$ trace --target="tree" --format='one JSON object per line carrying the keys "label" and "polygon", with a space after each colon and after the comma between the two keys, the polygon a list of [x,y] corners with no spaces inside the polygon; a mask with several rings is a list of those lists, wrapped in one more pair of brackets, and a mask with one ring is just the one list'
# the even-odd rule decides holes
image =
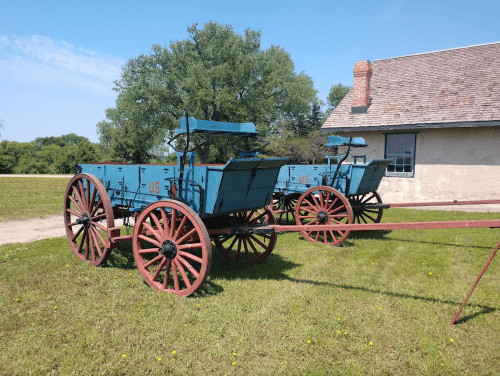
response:
{"label": "tree", "polygon": [[352,88],[347,86],[345,86],[340,83],[336,85],[331,87],[329,94],[327,98],[327,103],[329,107],[329,113],[335,109],[339,104],[345,96]]}
{"label": "tree", "polygon": [[[232,28],[209,21],[201,31],[196,24],[188,28],[189,38],[181,41],[171,42],[168,48],[154,45],[150,55],[142,55],[127,62],[123,68],[120,80],[116,81],[114,90],[118,92],[116,107],[106,110],[106,119],[97,125],[101,143],[108,147],[110,159],[138,163],[146,162],[158,156],[159,147],[163,144],[165,135],[170,136],[178,126],[178,119],[184,115],[184,109],[188,109],[191,117],[207,120],[237,122],[253,122],[262,136],[267,135],[274,125],[281,121],[300,122],[309,112],[317,94],[309,77],[303,73],[296,74],[289,53],[277,46],[272,46],[264,51],[260,49],[260,32],[247,29],[242,36],[234,32]],[[211,147],[204,148],[201,157],[203,162],[224,162],[231,151],[227,147],[228,138],[211,139]]]}

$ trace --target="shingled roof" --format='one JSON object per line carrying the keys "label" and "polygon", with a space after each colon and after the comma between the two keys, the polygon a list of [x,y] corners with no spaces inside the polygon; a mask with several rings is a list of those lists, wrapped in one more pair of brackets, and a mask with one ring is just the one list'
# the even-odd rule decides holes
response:
{"label": "shingled roof", "polygon": [[346,131],[358,131],[455,127],[500,126],[500,42],[379,60],[372,62],[372,74],[370,82],[370,104],[365,112],[353,112],[351,108],[353,101],[353,90],[350,91],[322,126],[323,130]]}

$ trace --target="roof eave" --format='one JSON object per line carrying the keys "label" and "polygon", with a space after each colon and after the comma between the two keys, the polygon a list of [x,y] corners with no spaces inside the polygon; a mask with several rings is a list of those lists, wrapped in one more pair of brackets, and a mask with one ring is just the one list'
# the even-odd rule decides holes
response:
{"label": "roof eave", "polygon": [[416,129],[433,129],[456,128],[472,128],[481,127],[500,126],[500,120],[496,120],[492,121],[463,122],[439,123],[425,123],[413,124],[391,125],[369,126],[341,127],[335,127],[321,128],[322,131],[327,132],[354,132],[387,131],[418,130]]}

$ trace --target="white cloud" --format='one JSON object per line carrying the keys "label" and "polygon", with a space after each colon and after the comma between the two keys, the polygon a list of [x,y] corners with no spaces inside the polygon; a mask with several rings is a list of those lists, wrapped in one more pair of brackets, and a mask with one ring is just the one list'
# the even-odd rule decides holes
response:
{"label": "white cloud", "polygon": [[120,59],[112,57],[101,56],[94,51],[81,47],[77,47],[65,41],[59,41],[47,36],[34,35],[27,37],[0,35],[0,73],[6,73],[9,78],[27,83],[52,87],[67,87],[68,85],[100,95],[116,95],[112,90],[114,80],[119,79],[122,65],[125,63]]}

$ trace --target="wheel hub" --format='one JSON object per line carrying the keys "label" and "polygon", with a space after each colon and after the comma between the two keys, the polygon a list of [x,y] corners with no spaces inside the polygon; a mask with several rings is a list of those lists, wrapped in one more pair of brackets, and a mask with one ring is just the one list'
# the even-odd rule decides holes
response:
{"label": "wheel hub", "polygon": [[160,249],[159,253],[163,255],[169,259],[172,259],[176,257],[177,253],[177,249],[175,243],[170,240],[165,240],[162,245]]}
{"label": "wheel hub", "polygon": [[328,213],[324,212],[326,211],[321,211],[317,214],[317,218],[320,223],[325,223],[327,222],[329,218]]}
{"label": "wheel hub", "polygon": [[90,218],[86,212],[82,217],[78,218],[76,221],[77,224],[81,224],[88,228],[90,225]]}

